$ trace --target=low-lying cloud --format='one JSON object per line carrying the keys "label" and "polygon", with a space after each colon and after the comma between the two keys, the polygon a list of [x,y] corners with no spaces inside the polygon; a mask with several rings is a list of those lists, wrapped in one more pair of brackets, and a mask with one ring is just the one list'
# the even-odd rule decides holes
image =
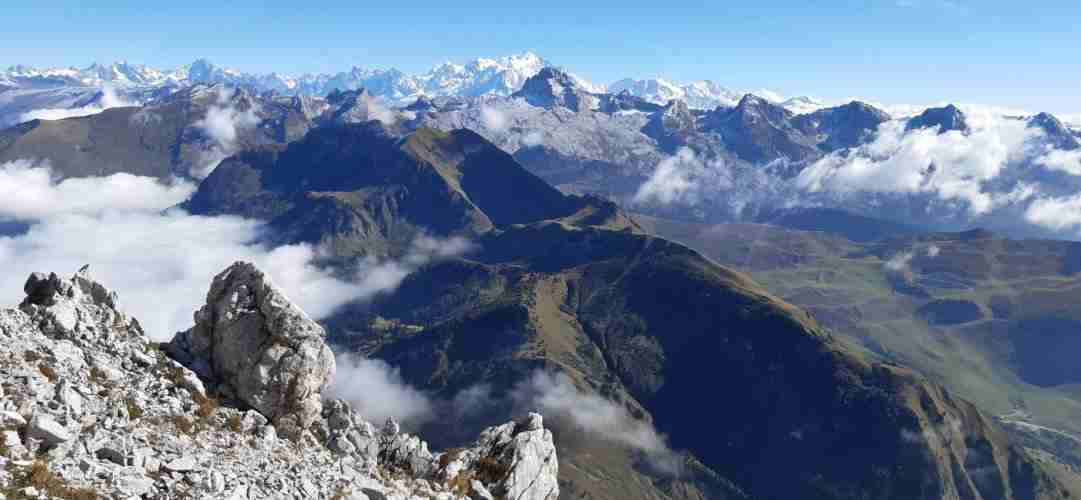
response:
{"label": "low-lying cloud", "polygon": [[17,160],[0,165],[0,219],[10,219],[23,221],[40,219],[59,214],[97,215],[107,210],[157,211],[175,205],[188,198],[196,188],[190,183],[178,181],[163,183],[152,178],[120,173],[106,177],[70,178],[57,182],[48,162],[38,162],[26,160]]}
{"label": "low-lying cloud", "polygon": [[1070,231],[1076,236],[1081,228],[1081,194],[1064,197],[1041,197],[1036,199],[1029,205],[1024,214],[1025,219],[1031,223],[1054,230],[1065,231]]}
{"label": "low-lying cloud", "polygon": [[718,159],[685,148],[660,162],[646,181],[641,184],[631,200],[663,211],[693,209],[678,214],[724,221],[770,214],[773,210],[800,207],[833,207],[874,217],[920,223],[922,216],[929,227],[942,230],[958,230],[979,225],[1023,236],[1075,237],[1079,219],[1069,212],[1055,212],[1075,208],[1073,196],[1081,189],[1081,150],[1056,149],[1057,140],[1022,117],[1023,111],[991,107],[962,106],[970,132],[941,131],[937,128],[906,130],[907,119],[892,119],[880,125],[869,143],[825,155],[807,165],[793,163],[783,158],[764,165]]}
{"label": "low-lying cloud", "polygon": [[398,369],[381,360],[365,358],[359,355],[347,354],[338,354],[336,358],[337,368],[330,390],[333,397],[348,400],[357,412],[367,420],[378,425],[391,417],[410,427],[424,423],[434,417],[435,403],[427,395],[407,384],[402,378]]}
{"label": "low-lying cloud", "polygon": [[545,143],[544,132],[537,130],[533,130],[522,135],[521,142],[522,146],[527,147],[533,147],[541,145]]}
{"label": "low-lying cloud", "polygon": [[1039,133],[1020,120],[969,117],[974,124],[972,134],[965,135],[958,131],[939,132],[935,127],[905,132],[905,122],[898,120],[885,122],[878,129],[875,140],[857,148],[828,155],[800,172],[796,182],[800,188],[812,192],[827,190],[841,192],[859,191],[909,194],[926,193],[941,199],[963,202],[969,213],[979,215],[989,212],[997,204],[994,192],[985,189],[985,183],[997,177],[1009,163],[1023,154],[1025,143]]}
{"label": "low-lying cloud", "polygon": [[231,216],[200,217],[171,207],[191,193],[195,186],[186,182],[164,183],[152,179],[119,174],[98,178],[52,180],[49,170],[23,161],[0,166],[0,191],[14,185],[13,192],[0,192],[0,219],[28,222],[29,230],[16,236],[0,237],[0,259],[6,270],[0,277],[0,304],[11,307],[21,301],[23,280],[34,270],[68,274],[89,263],[91,274],[119,293],[123,309],[138,318],[150,337],[163,341],[192,324],[192,312],[201,306],[212,277],[236,260],[250,260],[270,275],[286,294],[315,319],[324,318],[345,304],[396,288],[406,274],[427,262],[452,256],[469,249],[468,241],[458,239],[446,240],[419,238],[408,255],[399,261],[380,261],[350,277],[340,277],[320,264],[322,253],[307,243],[274,247],[263,244],[267,231],[263,222]]}
{"label": "low-lying cloud", "polygon": [[494,107],[485,105],[480,109],[480,118],[484,127],[489,130],[495,132],[502,132],[506,130],[509,124],[509,120],[506,113]]}
{"label": "low-lying cloud", "polygon": [[133,106],[138,104],[129,101],[118,95],[112,87],[106,86],[101,89],[101,96],[97,102],[74,108],[50,108],[34,110],[22,114],[18,117],[17,122],[24,122],[36,119],[49,120],[58,120],[77,117],[88,116],[100,113],[107,109],[118,107]]}
{"label": "low-lying cloud", "polygon": [[1040,164],[1049,169],[1062,171],[1075,176],[1081,176],[1081,149],[1071,150],[1056,150],[1049,151],[1045,154],[1039,157],[1036,161]]}
{"label": "low-lying cloud", "polygon": [[194,178],[202,179],[208,176],[221,161],[238,150],[238,139],[244,131],[254,128],[260,123],[260,119],[253,108],[241,109],[234,105],[230,100],[229,89],[223,88],[218,90],[217,102],[209,106],[203,118],[197,121],[193,125],[204,132],[212,141],[209,149],[205,151],[198,164],[192,167],[190,173]]}
{"label": "low-lying cloud", "polygon": [[938,246],[933,244],[924,248],[911,250],[896,254],[889,259],[884,264],[887,270],[898,273],[903,273],[910,270],[910,264],[912,260],[918,253],[922,253],[928,258],[936,258],[940,253],[942,249]]}
{"label": "low-lying cloud", "polygon": [[214,275],[236,260],[251,261],[268,273],[285,292],[314,318],[323,318],[358,295],[358,288],[355,284],[340,280],[316,264],[317,253],[309,245],[292,245],[270,248],[258,243],[264,229],[260,222],[233,217],[205,217],[191,215],[178,209],[162,213],[108,210],[95,214],[55,214],[34,222],[26,233],[0,239],[0,258],[5,264],[5,272],[0,278],[0,303],[10,306],[21,300],[23,279],[33,271],[50,271],[68,275],[84,264],[90,264],[91,274],[118,293],[124,310],[138,318],[149,336],[163,341],[192,324],[192,312],[202,305],[209,284]]}
{"label": "low-lying cloud", "polygon": [[660,162],[648,180],[639,187],[632,200],[638,203],[654,203],[663,204],[680,203],[692,205],[697,204],[703,195],[710,189],[724,189],[731,186],[730,180],[725,175],[723,160],[703,161],[689,148],[684,147],[679,150],[676,155],[668,157]]}
{"label": "low-lying cloud", "polygon": [[668,475],[677,475],[681,474],[682,458],[668,446],[666,439],[647,422],[635,418],[622,406],[598,395],[581,391],[573,383],[567,375],[560,373],[554,374],[538,370],[527,380],[515,388],[514,395],[522,407],[539,410],[544,416],[556,425],[566,423],[589,436],[603,439],[610,442],[629,447],[641,453],[656,472]]}
{"label": "low-lying cloud", "polygon": [[473,249],[473,244],[467,239],[460,237],[452,237],[445,240],[422,235],[414,239],[407,254],[399,259],[385,259],[369,257],[361,261],[355,274],[358,299],[365,300],[377,294],[396,289],[407,276],[422,266],[431,262],[461,256]]}

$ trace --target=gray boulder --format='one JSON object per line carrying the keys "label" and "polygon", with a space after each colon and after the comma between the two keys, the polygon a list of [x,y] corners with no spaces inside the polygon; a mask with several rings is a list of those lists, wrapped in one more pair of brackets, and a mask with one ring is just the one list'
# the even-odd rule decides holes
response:
{"label": "gray boulder", "polygon": [[223,393],[231,394],[264,415],[286,436],[297,437],[321,416],[321,394],[335,371],[334,356],[326,344],[324,330],[288,299],[268,277],[251,263],[237,262],[214,278],[204,307],[195,313],[195,326],[186,332],[178,333],[166,349],[172,356],[211,383],[218,384]]}
{"label": "gray boulder", "polygon": [[69,431],[50,416],[41,414],[37,414],[31,420],[27,427],[26,434],[28,437],[41,440],[45,446],[53,446],[70,441],[73,437]]}

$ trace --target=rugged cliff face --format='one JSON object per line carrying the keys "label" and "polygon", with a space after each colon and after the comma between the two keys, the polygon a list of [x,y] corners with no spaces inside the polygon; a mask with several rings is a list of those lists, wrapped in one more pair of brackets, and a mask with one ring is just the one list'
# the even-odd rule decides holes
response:
{"label": "rugged cliff face", "polygon": [[137,321],[119,310],[117,296],[82,272],[66,280],[55,275],[33,274],[26,284],[27,297],[17,309],[0,309],[0,464],[0,490],[5,498],[357,498],[508,498],[554,500],[558,495],[556,454],[551,432],[545,429],[540,414],[485,430],[476,442],[451,454],[433,453],[425,442],[401,431],[392,419],[380,429],[360,418],[344,400],[325,401],[320,391],[333,371],[333,360],[323,341],[323,330],[294,305],[263,274],[249,264],[236,263],[216,278],[205,307],[196,314],[196,327],[177,336],[170,348],[200,375],[175,361],[147,340]]}

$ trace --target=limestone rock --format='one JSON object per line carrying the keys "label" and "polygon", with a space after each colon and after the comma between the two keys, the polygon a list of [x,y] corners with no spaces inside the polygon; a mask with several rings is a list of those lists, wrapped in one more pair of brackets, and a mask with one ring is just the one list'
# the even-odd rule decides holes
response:
{"label": "limestone rock", "polygon": [[73,440],[72,434],[62,425],[50,416],[43,414],[36,414],[31,420],[27,426],[26,435],[31,438],[39,439],[47,446],[53,446]]}
{"label": "limestone rock", "polygon": [[[211,376],[204,381],[183,365],[159,356],[134,320],[116,309],[116,296],[82,272],[67,280],[46,273],[30,277],[20,309],[0,309],[0,427],[0,450],[0,491],[11,491],[12,479],[32,468],[39,456],[45,456],[51,473],[64,485],[96,491],[104,498],[330,498],[347,491],[346,497],[404,499],[518,498],[532,500],[552,498],[555,464],[550,436],[539,417],[490,429],[451,464],[392,419],[379,427],[367,421],[343,399],[320,403],[322,389],[334,366],[320,329],[250,266],[239,265],[215,281],[209,304],[200,311],[195,335],[180,334],[176,343],[186,364]],[[249,385],[242,381],[265,375],[267,386]],[[300,429],[299,438],[288,442],[276,436]],[[270,348],[275,342],[284,346],[284,355]],[[221,364],[220,352],[236,358]],[[43,493],[21,491],[36,499]]]}
{"label": "limestone rock", "polygon": [[225,386],[225,390],[260,412],[284,432],[295,437],[318,418],[322,410],[321,393],[335,370],[334,356],[324,341],[325,331],[286,297],[267,276],[250,263],[237,262],[214,278],[204,307],[195,313],[195,327],[177,335],[169,345],[168,352],[208,380]]}
{"label": "limestone rock", "polygon": [[172,460],[164,465],[165,469],[172,472],[189,472],[194,470],[198,467],[193,457],[185,456]]}
{"label": "limestone rock", "polygon": [[551,432],[543,427],[543,419],[540,414],[530,413],[523,421],[504,424],[484,430],[475,446],[462,451],[452,458],[439,461],[444,464],[439,473],[445,480],[451,481],[461,474],[477,470],[477,465],[483,461],[490,464],[499,464],[496,468],[488,467],[478,473],[477,479],[481,480],[487,490],[478,490],[474,487],[475,497],[484,499],[484,493],[497,498],[514,498],[524,500],[554,500],[560,495],[557,478],[558,470],[556,451]]}

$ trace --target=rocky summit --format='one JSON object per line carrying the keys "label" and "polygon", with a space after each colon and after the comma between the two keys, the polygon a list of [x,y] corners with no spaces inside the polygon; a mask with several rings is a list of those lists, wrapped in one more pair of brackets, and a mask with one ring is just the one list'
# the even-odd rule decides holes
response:
{"label": "rocky summit", "polygon": [[249,263],[236,263],[214,278],[205,306],[195,313],[195,327],[179,334],[165,347],[169,353],[207,380],[211,380],[222,393],[241,400],[270,419],[275,425],[293,435],[310,426],[318,417],[322,409],[321,394],[334,372],[335,365],[333,354],[324,341],[325,331],[276,289],[263,273]]}
{"label": "rocky summit", "polygon": [[0,497],[13,499],[196,498],[256,499],[275,498],[404,499],[408,498],[553,500],[559,496],[557,458],[552,436],[539,414],[484,430],[474,444],[439,454],[418,437],[404,432],[392,418],[380,427],[366,421],[345,400],[327,400],[323,391],[334,372],[334,358],[324,341],[324,331],[251,264],[236,263],[214,278],[205,306],[195,313],[195,326],[161,348],[146,337],[138,321],[120,311],[117,296],[83,271],[65,280],[54,274],[33,273],[25,284],[26,299],[16,308],[0,311]]}

